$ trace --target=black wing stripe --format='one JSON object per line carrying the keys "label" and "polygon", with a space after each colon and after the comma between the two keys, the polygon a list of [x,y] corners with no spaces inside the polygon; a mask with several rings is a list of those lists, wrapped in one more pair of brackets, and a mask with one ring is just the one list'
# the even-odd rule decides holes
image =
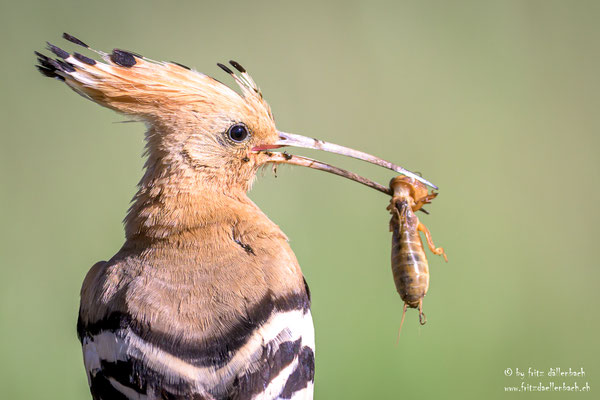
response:
{"label": "black wing stripe", "polygon": [[139,374],[136,374],[134,370],[132,361],[124,361],[108,362],[101,359],[101,369],[104,376],[112,378],[122,385],[130,388],[141,394],[145,394],[147,392],[146,387],[146,382],[140,378]]}
{"label": "black wing stripe", "polygon": [[303,310],[304,314],[309,310],[310,302],[306,293],[292,294],[285,297],[274,299],[270,293],[259,303],[252,308],[248,310],[246,318],[238,322],[228,331],[221,336],[203,341],[184,341],[180,338],[176,337],[170,332],[164,332],[156,331],[146,324],[134,319],[128,314],[116,312],[99,321],[89,324],[85,324],[79,319],[78,324],[78,335],[81,341],[86,337],[92,338],[103,331],[116,331],[120,329],[129,329],[144,341],[193,365],[203,367],[212,366],[216,368],[221,368],[230,361],[238,349],[245,345],[259,327],[277,312],[284,312],[296,310]]}
{"label": "black wing stripe", "polygon": [[110,382],[106,376],[105,376],[100,372],[95,375],[91,377],[90,384],[90,389],[94,400],[129,400],[128,397],[121,392],[116,389]]}
{"label": "black wing stripe", "polygon": [[[161,399],[190,399],[191,394],[195,391],[194,387],[188,382],[177,379],[166,379],[164,375],[153,370],[144,365],[138,360],[133,358],[128,361],[119,361],[113,362],[101,361],[101,372],[97,375],[101,375],[114,390],[115,390],[108,379],[112,378],[120,384],[142,395],[146,395],[148,392],[149,385],[153,388],[160,387]],[[201,400],[206,398],[203,395],[196,393],[194,399]],[[92,386],[92,393],[94,393],[94,387]],[[111,397],[106,399],[112,399]]]}
{"label": "black wing stripe", "polygon": [[294,394],[295,393],[307,387],[308,383],[314,381],[314,355],[313,350],[309,347],[303,347],[301,352],[298,357],[298,364],[295,370],[289,377],[280,395],[280,398],[285,399],[291,399]]}
{"label": "black wing stripe", "polygon": [[271,354],[271,343],[265,347],[261,361],[261,365],[257,371],[243,375],[234,381],[234,392],[237,393],[236,400],[249,400],[257,394],[262,392],[269,383],[287,366],[295,359],[299,352],[301,347],[301,338],[293,342],[289,341],[280,344],[277,351]]}

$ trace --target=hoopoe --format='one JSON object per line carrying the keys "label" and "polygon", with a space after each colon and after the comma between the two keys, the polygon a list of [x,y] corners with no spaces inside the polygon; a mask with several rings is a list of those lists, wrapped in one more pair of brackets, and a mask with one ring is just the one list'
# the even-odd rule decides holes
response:
{"label": "hoopoe", "polygon": [[77,331],[93,399],[313,399],[315,334],[310,311],[310,291],[285,235],[246,195],[259,168],[269,163],[285,163],[307,166],[341,175],[384,191],[377,184],[352,173],[307,158],[269,151],[284,146],[313,148],[343,154],[375,163],[430,183],[397,166],[364,153],[314,139],[277,131],[270,108],[256,84],[239,62],[229,62],[236,72],[218,63],[239,85],[241,94],[212,78],[174,62],[157,62],[128,51],[116,49],[110,54],[90,49],[83,41],[64,33],[63,38],[98,54],[104,62],[48,44],[56,59],[37,53],[40,73],[61,80],[84,98],[147,123],[147,158],[144,174],[125,220],[126,243],[110,260],[95,263],[83,281]]}

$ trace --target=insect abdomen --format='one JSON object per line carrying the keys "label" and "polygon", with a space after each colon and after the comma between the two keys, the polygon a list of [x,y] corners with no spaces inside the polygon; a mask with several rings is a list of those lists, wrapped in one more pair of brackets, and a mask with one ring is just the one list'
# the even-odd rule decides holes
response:
{"label": "insect abdomen", "polygon": [[393,227],[392,246],[392,270],[396,288],[402,299],[409,307],[414,308],[418,307],[427,292],[429,283],[429,273],[427,261],[417,227],[419,222],[417,218],[405,202],[400,202],[397,205],[399,213],[399,223]]}

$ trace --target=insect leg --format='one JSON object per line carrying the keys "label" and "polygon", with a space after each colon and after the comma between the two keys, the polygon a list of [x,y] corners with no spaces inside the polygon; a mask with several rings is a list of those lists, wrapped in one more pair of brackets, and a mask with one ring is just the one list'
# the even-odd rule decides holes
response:
{"label": "insect leg", "polygon": [[432,253],[433,253],[437,255],[443,255],[444,258],[447,263],[448,259],[443,248],[442,247],[436,248],[434,244],[430,233],[426,226],[419,222],[417,229],[425,234],[428,246]]}
{"label": "insect leg", "polygon": [[419,312],[419,321],[421,325],[424,325],[427,321],[425,314],[423,313],[422,306],[422,298],[419,302],[419,308],[418,306]]}

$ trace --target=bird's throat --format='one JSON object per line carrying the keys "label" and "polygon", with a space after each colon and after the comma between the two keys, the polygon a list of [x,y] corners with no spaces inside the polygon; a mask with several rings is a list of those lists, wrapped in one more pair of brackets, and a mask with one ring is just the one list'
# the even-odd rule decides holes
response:
{"label": "bird's throat", "polygon": [[167,240],[195,230],[214,223],[227,223],[227,219],[234,221],[239,215],[254,211],[263,214],[247,196],[245,187],[222,184],[215,180],[209,175],[183,169],[158,171],[147,171],[140,183],[138,192],[134,197],[131,206],[125,219],[125,230],[127,240],[141,239],[156,240]]}

